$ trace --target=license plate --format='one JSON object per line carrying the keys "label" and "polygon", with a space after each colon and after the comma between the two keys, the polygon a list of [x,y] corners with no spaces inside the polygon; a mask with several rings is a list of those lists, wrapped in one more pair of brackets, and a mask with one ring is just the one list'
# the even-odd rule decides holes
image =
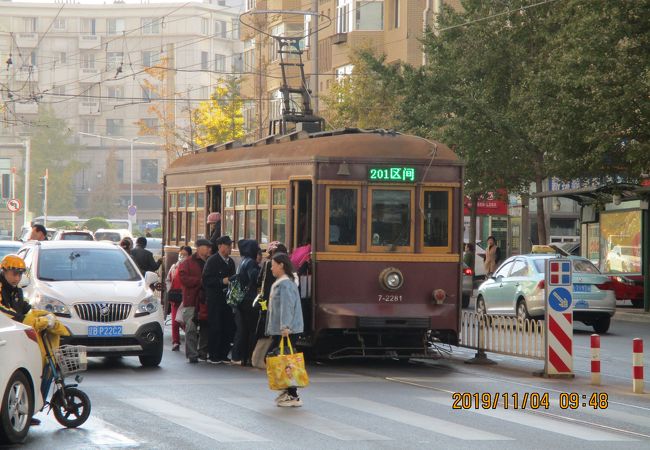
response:
{"label": "license plate", "polygon": [[88,326],[88,337],[109,337],[122,336],[122,326]]}
{"label": "license plate", "polygon": [[591,292],[591,285],[587,284],[574,284],[573,287],[573,291],[576,292]]}

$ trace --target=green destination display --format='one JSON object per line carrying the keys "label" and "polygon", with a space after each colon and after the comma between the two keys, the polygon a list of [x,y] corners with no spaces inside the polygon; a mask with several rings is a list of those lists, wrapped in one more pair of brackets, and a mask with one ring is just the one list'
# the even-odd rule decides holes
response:
{"label": "green destination display", "polygon": [[398,182],[403,182],[408,183],[416,181],[415,168],[411,167],[370,167],[368,170],[368,180],[371,181]]}

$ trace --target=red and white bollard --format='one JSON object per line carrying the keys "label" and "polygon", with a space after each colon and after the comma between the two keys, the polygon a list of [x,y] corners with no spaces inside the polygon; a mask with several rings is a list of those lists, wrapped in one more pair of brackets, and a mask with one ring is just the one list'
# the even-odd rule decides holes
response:
{"label": "red and white bollard", "polygon": [[597,334],[591,334],[591,385],[600,385],[601,381],[601,372],[600,349],[600,336]]}
{"label": "red and white bollard", "polygon": [[644,387],[644,376],[643,353],[643,340],[639,338],[635,338],[633,341],[633,393],[643,393]]}

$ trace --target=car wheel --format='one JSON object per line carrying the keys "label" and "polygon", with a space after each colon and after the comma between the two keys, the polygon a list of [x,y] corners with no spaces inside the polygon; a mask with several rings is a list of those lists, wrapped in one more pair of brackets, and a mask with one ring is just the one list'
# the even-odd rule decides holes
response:
{"label": "car wheel", "polygon": [[487,314],[486,306],[484,300],[482,296],[479,296],[476,301],[476,312],[481,315]]}
{"label": "car wheel", "polygon": [[604,317],[602,317],[596,320],[593,324],[594,331],[599,334],[606,334],[610,326],[611,320],[612,319],[608,316]]}
{"label": "car wheel", "polygon": [[30,421],[34,412],[34,395],[32,391],[30,383],[24,373],[20,371],[16,371],[11,377],[3,396],[0,411],[0,443],[5,444],[15,444],[24,442],[30,427]]}
{"label": "car wheel", "polygon": [[525,320],[530,319],[530,316],[527,310],[526,304],[524,299],[520,298],[517,303],[516,311],[516,315],[518,320],[523,322]]}
{"label": "car wheel", "polygon": [[633,307],[637,308],[641,308],[644,307],[644,300],[642,299],[635,299],[631,300]]}
{"label": "car wheel", "polygon": [[139,361],[143,367],[158,367],[162,359],[163,353],[163,343],[161,338],[158,343],[153,350],[151,350],[149,354],[139,356]]}
{"label": "car wheel", "polygon": [[470,301],[470,297],[466,295],[463,295],[462,298],[462,308],[467,308],[469,305]]}

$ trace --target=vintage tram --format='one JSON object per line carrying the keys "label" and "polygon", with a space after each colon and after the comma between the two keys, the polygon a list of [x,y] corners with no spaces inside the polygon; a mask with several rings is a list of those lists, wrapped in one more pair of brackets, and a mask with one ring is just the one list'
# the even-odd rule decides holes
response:
{"label": "vintage tram", "polygon": [[427,338],[432,333],[445,342],[457,342],[461,301],[461,277],[460,260],[463,216],[462,163],[446,145],[417,137],[390,132],[347,129],[309,134],[301,130],[284,136],[272,136],[250,145],[229,144],[208,147],[175,160],[166,171],[164,181],[165,202],[164,217],[166,267],[174,262],[179,248],[211,233],[205,217],[212,212],[221,212],[222,233],[236,241],[243,238],[256,239],[263,248],[273,240],[283,241],[291,251],[310,244],[311,261],[300,277],[300,288],[305,319],[305,332],[301,343],[319,354],[332,358],[355,357],[408,357],[426,352]]}

